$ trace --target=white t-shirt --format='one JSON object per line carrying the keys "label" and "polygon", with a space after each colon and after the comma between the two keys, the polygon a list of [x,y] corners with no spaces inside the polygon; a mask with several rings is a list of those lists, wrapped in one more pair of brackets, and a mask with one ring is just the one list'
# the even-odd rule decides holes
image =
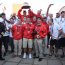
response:
{"label": "white t-shirt", "polygon": [[60,20],[63,24],[65,22],[65,18],[60,18]]}
{"label": "white t-shirt", "polygon": [[[12,32],[10,28],[9,38],[10,37],[12,37]],[[12,28],[13,24],[9,24],[9,26],[7,27]]]}
{"label": "white t-shirt", "polygon": [[53,21],[54,23],[58,23],[60,26],[61,21],[60,20],[60,16],[59,18],[55,18]]}
{"label": "white t-shirt", "polygon": [[61,29],[62,27],[65,23],[65,18],[60,18],[60,23]]}
{"label": "white t-shirt", "polygon": [[60,25],[56,23],[55,23],[50,27],[52,27],[50,32],[52,36],[52,39],[57,39],[59,34],[59,30],[61,29]]}
{"label": "white t-shirt", "polygon": [[15,21],[14,19],[14,24],[16,24],[18,22],[18,18],[16,17]]}
{"label": "white t-shirt", "polygon": [[64,34],[65,32],[65,23],[62,24],[62,30]]}
{"label": "white t-shirt", "polygon": [[[65,35],[65,22],[63,22],[61,28],[62,26],[62,30]],[[61,37],[64,37],[62,34]]]}
{"label": "white t-shirt", "polygon": [[51,22],[51,19],[48,15],[47,20],[46,22],[48,22],[46,23]]}

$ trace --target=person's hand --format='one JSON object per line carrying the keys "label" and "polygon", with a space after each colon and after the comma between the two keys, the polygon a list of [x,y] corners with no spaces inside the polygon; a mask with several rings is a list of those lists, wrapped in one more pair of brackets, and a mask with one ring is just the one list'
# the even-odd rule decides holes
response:
{"label": "person's hand", "polygon": [[41,38],[39,37],[41,36],[37,35],[37,39]]}
{"label": "person's hand", "polygon": [[31,11],[30,7],[28,11]]}
{"label": "person's hand", "polygon": [[24,7],[21,7],[21,11],[23,8]]}
{"label": "person's hand", "polygon": [[49,8],[50,7],[55,4],[49,4]]}

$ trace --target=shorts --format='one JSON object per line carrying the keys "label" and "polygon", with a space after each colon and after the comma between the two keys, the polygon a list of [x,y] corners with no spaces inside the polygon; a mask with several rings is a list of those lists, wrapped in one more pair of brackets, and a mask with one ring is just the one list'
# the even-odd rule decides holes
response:
{"label": "shorts", "polygon": [[61,47],[65,47],[65,38],[60,38],[59,41],[60,46],[61,44]]}
{"label": "shorts", "polygon": [[27,48],[27,44],[28,44],[28,48],[32,48],[33,46],[33,40],[31,39],[23,38],[23,48]]}
{"label": "shorts", "polygon": [[59,45],[58,40],[54,39],[52,39],[50,40],[50,44],[52,47],[54,44],[56,48],[60,48],[60,43]]}

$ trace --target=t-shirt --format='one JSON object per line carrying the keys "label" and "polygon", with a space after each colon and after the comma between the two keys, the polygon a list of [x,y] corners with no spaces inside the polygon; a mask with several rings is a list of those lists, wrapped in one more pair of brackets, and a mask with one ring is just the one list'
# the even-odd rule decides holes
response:
{"label": "t-shirt", "polygon": [[52,21],[55,23],[61,24],[60,23],[60,17],[58,18],[56,18]]}
{"label": "t-shirt", "polygon": [[[61,28],[62,26],[62,31],[65,35],[65,22],[63,22]],[[65,36],[61,34],[61,38]]]}
{"label": "t-shirt", "polygon": [[12,32],[11,27],[12,29],[13,24],[9,24],[8,28],[9,27],[10,28],[9,37],[12,37]]}
{"label": "t-shirt", "polygon": [[53,18],[52,20],[48,15],[47,20],[46,22],[48,22],[46,23],[53,22]]}
{"label": "t-shirt", "polygon": [[56,23],[54,23],[51,27],[51,31],[50,32],[52,36],[52,39],[57,39],[59,34],[59,30],[61,29],[60,25]]}
{"label": "t-shirt", "polygon": [[63,23],[65,22],[65,18],[61,18],[60,16],[60,23],[59,24],[62,28]]}

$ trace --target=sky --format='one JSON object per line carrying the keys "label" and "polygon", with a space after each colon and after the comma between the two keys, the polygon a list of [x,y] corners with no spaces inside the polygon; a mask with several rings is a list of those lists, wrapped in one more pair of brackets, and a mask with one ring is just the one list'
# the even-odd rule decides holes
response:
{"label": "sky", "polygon": [[64,7],[65,5],[65,0],[0,0],[0,3],[2,3],[2,5],[0,5],[0,12],[2,12],[2,9],[4,5],[6,6],[6,10],[7,16],[11,16],[10,15],[12,12],[12,5],[17,3],[18,4],[23,4],[24,2],[28,2],[31,7],[32,11],[33,10],[36,14],[37,10],[42,9],[42,13],[46,13],[46,11],[48,7],[49,4],[54,4],[50,9],[49,13],[50,13],[54,14],[54,17],[56,12],[57,13],[63,5]]}

